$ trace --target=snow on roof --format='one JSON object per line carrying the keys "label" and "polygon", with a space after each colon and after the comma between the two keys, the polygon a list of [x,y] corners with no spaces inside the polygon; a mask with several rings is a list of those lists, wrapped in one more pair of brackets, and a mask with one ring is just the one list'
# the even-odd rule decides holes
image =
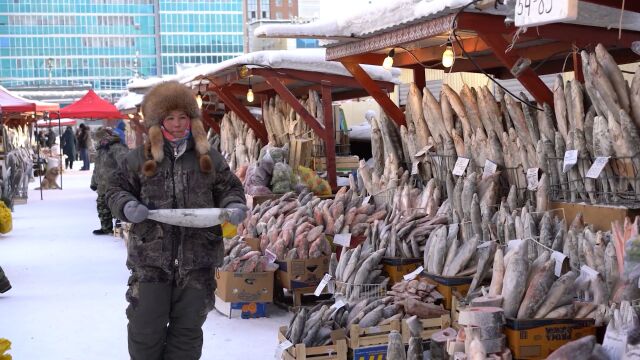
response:
{"label": "snow on roof", "polygon": [[122,97],[114,104],[118,110],[122,111],[123,110],[134,109],[142,102],[144,95],[142,94],[130,92]]}
{"label": "snow on roof", "polygon": [[137,78],[131,79],[127,85],[127,90],[142,90],[147,89],[155,85],[160,83],[177,79],[177,75],[168,75],[170,76],[159,77],[141,78]]}
{"label": "snow on roof", "polygon": [[[188,83],[195,80],[198,76],[214,74],[229,68],[242,65],[246,65],[249,67],[263,67],[300,70],[347,76],[352,76],[344,67],[341,63],[332,61],[325,60],[325,49],[322,48],[318,49],[307,49],[260,51],[246,54],[215,64],[207,64],[188,69],[181,74],[177,76],[178,80],[183,83]],[[400,69],[385,70],[380,66],[363,65],[363,69],[370,75],[373,80],[391,82],[399,84]]]}
{"label": "snow on roof", "polygon": [[258,37],[282,37],[347,38],[358,37],[378,32],[389,28],[408,23],[442,12],[447,8],[451,10],[463,7],[468,4],[470,0],[399,0],[383,2],[367,8],[365,11],[355,12],[336,13],[331,19],[320,19],[314,22],[303,24],[276,24],[259,26],[253,34]]}

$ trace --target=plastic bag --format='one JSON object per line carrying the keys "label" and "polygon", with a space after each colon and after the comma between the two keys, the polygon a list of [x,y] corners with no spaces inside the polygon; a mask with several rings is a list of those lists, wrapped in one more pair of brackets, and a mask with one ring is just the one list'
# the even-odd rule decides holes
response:
{"label": "plastic bag", "polygon": [[0,233],[4,234],[9,233],[12,229],[12,217],[10,209],[9,209],[3,201],[0,201]]}
{"label": "plastic bag", "polygon": [[620,309],[615,309],[611,320],[608,325],[603,343],[603,349],[610,359],[621,359],[627,350],[627,337],[630,332],[638,326],[638,317],[628,301],[622,301]]}
{"label": "plastic bag", "polygon": [[298,167],[298,172],[300,176],[300,180],[317,196],[327,195],[331,195],[331,189],[327,181],[322,179],[311,169],[301,166]]}
{"label": "plastic bag", "polygon": [[291,168],[287,165],[283,163],[276,163],[274,168],[273,175],[271,183],[272,187],[272,191],[275,193],[285,193],[291,191],[292,188],[291,183],[292,172]]}

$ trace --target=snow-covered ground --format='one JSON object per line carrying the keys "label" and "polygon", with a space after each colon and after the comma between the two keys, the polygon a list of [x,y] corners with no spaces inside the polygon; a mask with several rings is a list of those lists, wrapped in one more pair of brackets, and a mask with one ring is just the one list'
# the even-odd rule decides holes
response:
{"label": "snow-covered ground", "polygon": [[[95,236],[91,232],[99,227],[95,203],[96,193],[89,189],[91,171],[66,171],[63,177],[63,190],[43,191],[44,200],[40,200],[40,192],[34,189],[38,183],[31,183],[28,204],[15,206],[13,216],[13,231],[0,237],[0,264],[7,274],[13,288],[5,294],[0,294],[0,338],[7,338],[13,343],[10,352],[14,359],[110,359],[128,359],[125,309],[127,305],[124,295],[129,272],[125,267],[126,250],[122,239],[109,236]],[[277,342],[277,327],[288,323],[290,314],[274,306],[269,306],[269,318],[244,320],[235,315],[231,320],[214,310],[209,315],[203,329],[205,335],[202,359],[260,359],[273,358]],[[76,161],[76,170],[82,166]]]}

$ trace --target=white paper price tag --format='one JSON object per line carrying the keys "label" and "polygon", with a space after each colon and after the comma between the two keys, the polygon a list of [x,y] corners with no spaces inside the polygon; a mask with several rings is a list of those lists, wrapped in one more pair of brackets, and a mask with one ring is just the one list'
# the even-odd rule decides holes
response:
{"label": "white paper price tag", "polygon": [[413,162],[412,165],[411,175],[417,175],[419,173],[418,166],[419,163],[417,162]]}
{"label": "white paper price tag", "polygon": [[567,256],[557,251],[552,252],[552,257],[555,261],[555,275],[558,277],[562,276],[561,275],[563,263]]}
{"label": "white paper price tag", "polygon": [[417,268],[417,269],[410,273],[403,276],[404,280],[409,281],[415,279],[418,275],[422,273],[424,269],[423,266],[421,266]]}
{"label": "white paper price tag", "polygon": [[591,279],[593,279],[597,277],[599,273],[594,269],[586,265],[582,265],[580,271],[584,274]]}
{"label": "white paper price tag", "polygon": [[265,254],[269,263],[274,263],[277,259],[277,255],[271,251],[267,249],[265,252]]}
{"label": "white paper price tag", "polygon": [[341,298],[338,298],[333,305],[331,305],[330,309],[338,310],[346,305],[345,301]]}
{"label": "white paper price tag", "polygon": [[349,233],[345,234],[335,234],[333,240],[334,244],[340,245],[343,247],[349,247],[350,245],[351,239],[351,235],[352,234]]}
{"label": "white paper price tag", "polygon": [[469,163],[470,159],[462,157],[458,157],[453,170],[452,174],[456,176],[462,176],[464,173]]}
{"label": "white paper price tag", "polygon": [[539,172],[539,168],[528,168],[527,171],[526,175],[527,181],[527,186],[528,190],[534,191],[538,189],[539,183],[539,178],[538,176]]}
{"label": "white paper price tag", "polygon": [[277,346],[275,354],[275,359],[280,360],[282,359],[282,355],[285,350],[293,346],[293,344],[288,340],[286,340],[282,342]]}
{"label": "white paper price tag", "polygon": [[578,154],[578,150],[567,150],[565,153],[564,157],[563,168],[563,172],[565,173],[571,169],[576,163],[577,165]]}
{"label": "white paper price tag", "polygon": [[363,204],[368,204],[372,196],[370,195],[366,196],[363,200]]}
{"label": "white paper price tag", "polygon": [[578,0],[515,0],[515,26],[520,27],[535,26],[555,22],[563,22],[576,19],[578,15]]}
{"label": "white paper price tag", "polygon": [[482,178],[486,178],[496,173],[497,168],[497,164],[492,161],[487,159],[485,162]]}
{"label": "white paper price tag", "polygon": [[586,175],[587,178],[597,179],[600,175],[606,165],[607,164],[610,157],[597,157],[595,161],[592,165],[588,171]]}
{"label": "white paper price tag", "polygon": [[316,296],[320,296],[322,292],[327,285],[331,279],[331,275],[327,274],[325,274],[323,278],[318,285],[314,292],[315,297]]}

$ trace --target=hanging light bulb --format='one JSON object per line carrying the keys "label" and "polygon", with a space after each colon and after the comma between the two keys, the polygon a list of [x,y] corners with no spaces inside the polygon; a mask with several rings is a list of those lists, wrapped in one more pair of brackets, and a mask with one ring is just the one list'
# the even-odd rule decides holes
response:
{"label": "hanging light bulb", "polygon": [[138,114],[140,118],[140,119],[144,120],[144,116],[141,110],[138,112]]}
{"label": "hanging light bulb", "polygon": [[252,103],[254,100],[254,94],[251,88],[250,87],[247,93],[246,98],[249,103]]}
{"label": "hanging light bulb", "polygon": [[128,114],[129,119],[133,119],[134,118],[134,114]]}
{"label": "hanging light bulb", "polygon": [[203,99],[202,101],[202,96],[200,91],[198,91],[198,93],[196,97],[196,101],[199,109],[200,108],[202,107]]}
{"label": "hanging light bulb", "polygon": [[393,65],[393,58],[395,54],[395,49],[392,48],[389,52],[387,57],[385,58],[383,62],[382,67],[387,70],[390,70]]}
{"label": "hanging light bulb", "polygon": [[449,68],[453,65],[454,61],[454,54],[453,49],[451,45],[448,45],[443,53],[442,58],[442,65],[447,68]]}

